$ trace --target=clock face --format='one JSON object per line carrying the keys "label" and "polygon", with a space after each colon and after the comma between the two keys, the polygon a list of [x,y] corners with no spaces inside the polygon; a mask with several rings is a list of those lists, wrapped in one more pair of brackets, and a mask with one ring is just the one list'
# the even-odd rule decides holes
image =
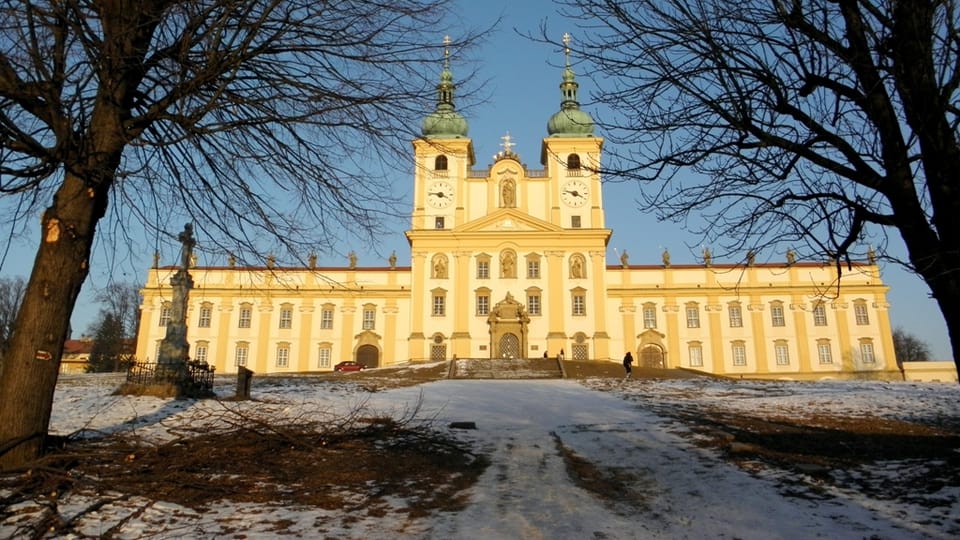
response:
{"label": "clock face", "polygon": [[427,192],[427,200],[432,207],[439,208],[445,208],[453,202],[454,192],[453,188],[449,183],[442,181],[431,183]]}
{"label": "clock face", "polygon": [[560,196],[562,201],[567,205],[573,207],[579,207],[584,205],[589,199],[589,188],[583,181],[577,180],[573,180],[566,183],[562,188]]}

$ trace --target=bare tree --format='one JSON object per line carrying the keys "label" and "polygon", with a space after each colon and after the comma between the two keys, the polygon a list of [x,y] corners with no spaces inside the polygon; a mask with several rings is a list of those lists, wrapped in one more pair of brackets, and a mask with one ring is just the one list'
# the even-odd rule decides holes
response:
{"label": "bare tree", "polygon": [[799,256],[835,258],[839,263],[872,258],[867,242],[878,241],[882,257],[889,233],[901,235],[909,257],[900,261],[927,282],[946,320],[956,363],[960,366],[960,199],[957,195],[960,148],[957,131],[960,66],[957,1],[895,0],[561,0],[567,14],[578,18],[585,38],[573,52],[592,66],[585,70],[604,84],[595,99],[611,109],[599,123],[616,148],[609,173],[650,183],[643,203],[659,211],[662,218],[705,224],[698,231],[730,252],[770,250],[777,244],[794,248]]}
{"label": "bare tree", "polygon": [[[264,239],[294,254],[329,244],[331,232],[348,223],[350,231],[374,231],[381,218],[393,212],[389,166],[430,106],[442,51],[440,24],[445,20],[446,0],[343,0],[331,3],[308,0],[67,0],[27,2],[0,0],[0,190],[21,217],[42,210],[39,248],[5,361],[0,369],[0,469],[20,466],[39,454],[47,428],[63,344],[76,298],[86,277],[97,225],[108,214],[125,222],[135,220],[160,235],[164,228],[180,229],[179,217],[193,222],[202,241],[242,255],[263,247]],[[458,40],[458,48],[470,44],[472,35]]]}
{"label": "bare tree", "polygon": [[893,340],[896,358],[898,365],[902,367],[902,362],[909,362],[928,361],[930,358],[930,351],[928,345],[917,337],[901,328],[897,328],[893,330]]}
{"label": "bare tree", "polygon": [[111,315],[119,326],[121,338],[134,338],[139,320],[139,307],[142,301],[140,293],[141,286],[133,283],[112,282],[96,293],[95,300],[103,306],[99,319],[103,320],[107,314]]}
{"label": "bare tree", "polygon": [[11,278],[0,278],[0,363],[2,363],[12,333],[15,317],[21,303],[26,285],[26,281],[21,277],[15,277]]}

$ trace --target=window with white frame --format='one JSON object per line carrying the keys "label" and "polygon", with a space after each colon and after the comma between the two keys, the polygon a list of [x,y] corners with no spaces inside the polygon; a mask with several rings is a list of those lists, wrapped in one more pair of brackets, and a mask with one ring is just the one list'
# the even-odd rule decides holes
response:
{"label": "window with white frame", "polygon": [[703,352],[701,343],[697,342],[694,342],[689,344],[688,348],[689,364],[692,367],[703,367]]}
{"label": "window with white frame", "polygon": [[432,300],[432,315],[438,317],[445,316],[445,295],[441,293],[434,293]]}
{"label": "window with white frame", "polygon": [[785,326],[785,321],[784,308],[782,303],[778,302],[773,302],[770,307],[771,321],[772,326],[777,327],[781,327]]}
{"label": "window with white frame", "polygon": [[281,343],[277,345],[276,356],[276,367],[289,367],[290,351],[290,345],[287,343]]}
{"label": "window with white frame", "polygon": [[376,309],[372,307],[365,307],[363,311],[362,320],[362,328],[365,330],[374,330],[376,327]]}
{"label": "window with white frame", "polygon": [[201,363],[206,363],[208,358],[208,341],[198,341],[195,346],[194,351],[194,361]]}
{"label": "window with white frame", "polygon": [[331,366],[332,350],[330,346],[326,344],[319,346],[318,353],[318,368],[330,368]]}
{"label": "window with white frame", "polygon": [[539,293],[527,293],[527,310],[529,315],[534,316],[538,316],[542,314],[541,307],[541,297]]}
{"label": "window with white frame", "polygon": [[490,273],[490,261],[486,259],[481,259],[477,261],[477,279],[489,279]]}
{"label": "window with white frame", "polygon": [[477,294],[476,299],[476,314],[480,316],[484,316],[489,315],[490,305],[490,298],[489,293],[483,292]]}
{"label": "window with white frame", "polygon": [[732,328],[739,328],[743,327],[742,308],[740,304],[736,303],[737,304],[729,304],[728,309],[729,326]]}
{"label": "window with white frame", "polygon": [[281,307],[280,311],[279,324],[279,329],[288,329],[292,328],[293,309],[291,305],[286,304]]}
{"label": "window with white frame", "polygon": [[747,366],[746,347],[744,342],[740,341],[736,341],[732,343],[732,357],[734,366]]}
{"label": "window with white frame", "polygon": [[205,303],[201,305],[199,312],[198,327],[203,328],[208,328],[211,326],[212,312],[212,307],[209,303]]}
{"label": "window with white frame", "polygon": [[833,364],[832,352],[832,348],[829,340],[818,340],[817,345],[817,350],[819,362],[821,364]]}
{"label": "window with white frame", "polygon": [[540,278],[540,260],[527,259],[527,278],[534,279]]}
{"label": "window with white frame", "polygon": [[333,323],[334,311],[332,307],[325,307],[321,310],[321,314],[320,329],[333,329]]}
{"label": "window with white frame", "polygon": [[824,303],[820,302],[815,305],[813,309],[813,316],[814,326],[827,326],[827,321],[826,308]]}
{"label": "window with white frame", "polygon": [[858,301],[854,303],[854,308],[855,320],[856,324],[862,326],[869,325],[869,317],[867,309],[867,304],[863,301]]}
{"label": "window with white frame", "polygon": [[159,327],[165,327],[169,325],[171,320],[172,312],[172,306],[168,303],[164,303],[161,308],[160,312]]}
{"label": "window with white frame", "polygon": [[786,341],[778,340],[774,344],[775,361],[777,365],[786,366],[790,364],[789,351],[788,345]]}
{"label": "window with white frame", "polygon": [[860,349],[862,362],[866,364],[872,364],[876,362],[874,346],[873,342],[869,340],[863,340],[860,344]]}
{"label": "window with white frame", "polygon": [[642,309],[643,324],[643,328],[648,329],[657,328],[657,315],[656,306],[651,304],[645,304]]}
{"label": "window with white frame", "polygon": [[235,353],[235,366],[246,366],[248,361],[249,353],[249,343],[241,342],[237,343]]}
{"label": "window with white frame", "polygon": [[242,304],[239,309],[238,328],[251,328],[252,312],[252,306],[249,304]]}
{"label": "window with white frame", "polygon": [[586,316],[586,298],[584,293],[580,292],[575,292],[572,296],[572,316]]}
{"label": "window with white frame", "polygon": [[700,328],[699,306],[696,304],[691,303],[691,304],[686,305],[685,309],[686,317],[686,324],[687,328]]}

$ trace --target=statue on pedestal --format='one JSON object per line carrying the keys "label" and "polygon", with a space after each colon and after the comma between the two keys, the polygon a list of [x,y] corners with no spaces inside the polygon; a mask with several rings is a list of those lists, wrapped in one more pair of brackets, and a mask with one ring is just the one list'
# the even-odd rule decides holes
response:
{"label": "statue on pedestal", "polygon": [[166,335],[160,346],[159,356],[157,360],[158,364],[177,365],[185,365],[188,359],[189,347],[186,338],[186,315],[189,292],[194,285],[189,269],[193,255],[193,249],[196,243],[193,236],[192,225],[188,223],[178,237],[182,245],[180,255],[180,267],[170,280],[172,291],[172,303],[169,322],[167,328]]}

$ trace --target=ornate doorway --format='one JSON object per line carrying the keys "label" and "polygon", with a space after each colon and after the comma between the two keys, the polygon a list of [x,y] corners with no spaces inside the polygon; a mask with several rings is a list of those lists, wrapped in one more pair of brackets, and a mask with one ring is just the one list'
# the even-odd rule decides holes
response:
{"label": "ornate doorway", "polygon": [[643,347],[640,353],[640,366],[652,368],[665,368],[663,351],[658,345],[648,345]]}
{"label": "ornate doorway", "polygon": [[495,305],[488,316],[488,323],[490,334],[490,358],[526,358],[527,344],[527,326],[529,322],[529,318],[523,305],[514,299],[511,294],[507,293],[506,297]]}
{"label": "ornate doorway", "polygon": [[362,345],[357,349],[356,356],[356,361],[362,364],[368,368],[374,368],[379,367],[379,351],[374,345]]}

